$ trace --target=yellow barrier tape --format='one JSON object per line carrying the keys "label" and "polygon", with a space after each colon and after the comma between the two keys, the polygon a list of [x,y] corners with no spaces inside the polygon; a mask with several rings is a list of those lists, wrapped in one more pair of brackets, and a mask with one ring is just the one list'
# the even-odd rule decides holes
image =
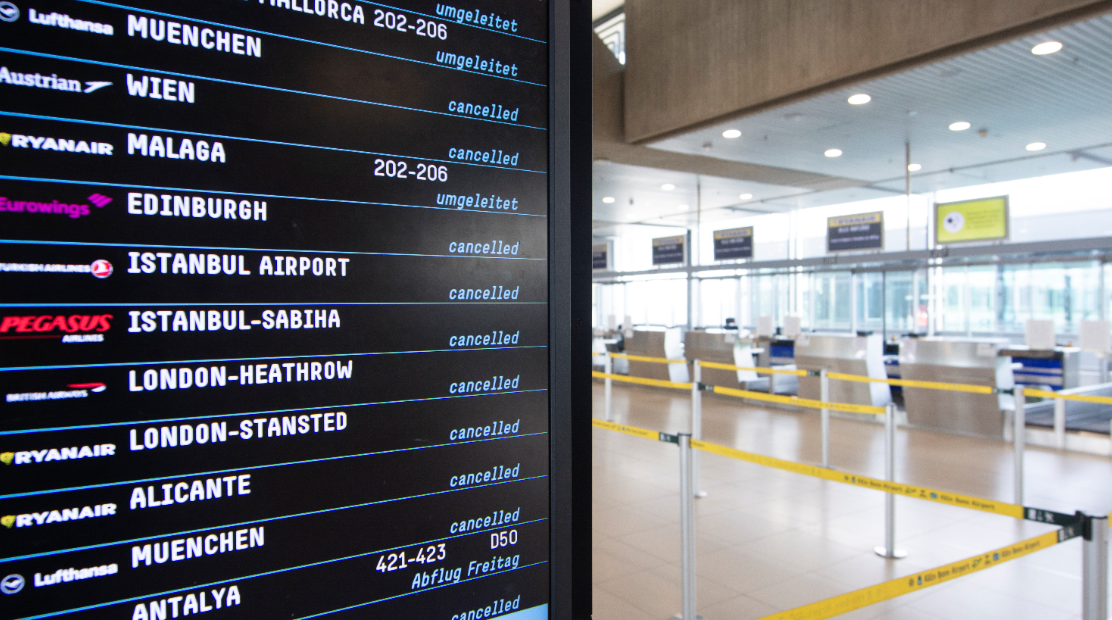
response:
{"label": "yellow barrier tape", "polygon": [[592,376],[596,378],[610,379],[616,381],[659,387],[690,390],[693,385],[690,383],[679,383],[668,381],[622,375],[608,374],[597,371],[592,371]]}
{"label": "yellow barrier tape", "polygon": [[641,356],[617,353],[610,353],[611,357],[644,362],[666,364],[687,364],[687,359],[672,359],[653,357]]}
{"label": "yellow barrier tape", "polygon": [[656,431],[641,428],[618,424],[598,419],[592,419],[593,426],[608,430],[619,432],[637,437],[655,440],[659,439],[660,433]]}
{"label": "yellow barrier tape", "polygon": [[804,370],[777,369],[761,367],[741,367],[733,365],[721,363],[704,361],[700,361],[700,366],[706,368],[741,371],[751,371],[763,374],[781,374],[799,376],[807,376],[808,372]]}
{"label": "yellow barrier tape", "polygon": [[828,378],[847,381],[871,383],[885,383],[895,386],[964,392],[983,394],[994,394],[994,388],[987,386],[938,382],[895,379],[878,379],[841,373],[827,373]]}
{"label": "yellow barrier tape", "polygon": [[823,620],[877,603],[917,591],[983,570],[991,567],[1059,544],[1059,531],[1053,531],[953,563],[885,582],[794,609],[766,616],[760,620]]}
{"label": "yellow barrier tape", "polygon": [[[1025,519],[1025,510],[1023,506],[910,485],[891,482],[834,470],[815,465],[803,464],[748,452],[692,438],[691,444],[693,448],[725,457],[826,480],[918,499],[1021,519]],[[593,419],[593,426],[643,438],[659,440],[660,432]],[[1109,514],[1110,526],[1112,526],[1112,514]]]}
{"label": "yellow barrier tape", "polygon": [[1077,395],[1066,395],[1053,392],[1034,389],[1028,389],[1024,388],[1024,396],[1032,396],[1094,403],[1101,404],[1112,405],[1112,397],[1091,396]]}
{"label": "yellow barrier tape", "polygon": [[886,413],[886,409],[882,407],[869,406],[844,403],[824,402],[815,400],[799,398],[794,396],[785,396],[714,386],[713,392],[743,398],[820,409],[828,409],[863,414],[882,415]]}
{"label": "yellow barrier tape", "polygon": [[692,439],[691,444],[693,448],[743,461],[836,482],[844,483],[864,488],[883,491],[891,494],[917,498],[949,505],[973,509],[1023,519],[1025,509],[1021,506],[915,486],[886,481],[825,468],[819,466],[802,464],[747,452],[699,440]]}

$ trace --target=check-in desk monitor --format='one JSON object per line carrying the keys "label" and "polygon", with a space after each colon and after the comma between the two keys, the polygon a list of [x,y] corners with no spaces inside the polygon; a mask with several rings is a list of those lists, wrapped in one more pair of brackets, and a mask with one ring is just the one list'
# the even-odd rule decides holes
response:
{"label": "check-in desk monitor", "polygon": [[1056,347],[1052,349],[1033,349],[1029,347],[1014,345],[1002,350],[1000,354],[1011,357],[1013,363],[1015,383],[1019,385],[1028,386],[1056,391],[1080,387],[1080,359],[1081,349],[1076,347]]}
{"label": "check-in desk monitor", "polygon": [[[900,363],[901,379],[908,380],[980,385],[1003,389],[1014,388],[1014,381],[1011,358],[999,353],[1009,345],[1003,340],[960,340],[929,337],[925,338],[909,338],[901,340]],[[920,427],[954,433],[1003,438],[1005,419],[1004,409],[1014,409],[1014,398],[1005,394],[987,394],[904,387],[904,400],[909,424]]]}
{"label": "check-in desk monitor", "polygon": [[548,617],[550,587],[549,282],[549,2],[316,1],[14,0],[0,3],[0,393],[0,577],[7,576],[0,604],[3,618],[357,618]]}

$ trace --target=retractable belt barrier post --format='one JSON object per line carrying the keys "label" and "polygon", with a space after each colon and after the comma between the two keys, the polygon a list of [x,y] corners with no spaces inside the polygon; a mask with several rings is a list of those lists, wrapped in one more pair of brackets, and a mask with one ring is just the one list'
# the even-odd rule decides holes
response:
{"label": "retractable belt barrier post", "polygon": [[674,616],[672,620],[701,620],[696,611],[696,605],[695,532],[694,498],[695,494],[693,463],[693,451],[691,445],[691,434],[681,434],[677,436],[679,449],[680,471],[681,561],[682,585],[682,598],[681,613]]}
{"label": "retractable belt barrier post", "polygon": [[[830,468],[829,442],[830,420],[830,409],[824,406],[821,410],[822,450],[822,463],[823,467]],[[829,377],[826,369],[822,369],[819,374],[820,378],[820,400],[824,403],[829,402]]]}
{"label": "retractable belt barrier post", "polygon": [[[701,388],[701,366],[699,360],[694,360],[693,367],[691,394],[692,404],[691,437],[697,440],[702,440],[702,435],[701,431],[702,423],[701,417],[702,411]],[[700,461],[699,456],[696,452],[692,458],[693,483],[692,488],[695,497],[706,497],[707,493],[701,490]]]}
{"label": "retractable belt barrier post", "polygon": [[612,402],[612,392],[613,384],[612,380],[613,370],[613,359],[608,353],[604,360],[604,371],[607,376],[604,380],[604,395],[605,417],[606,421],[613,421]]}
{"label": "retractable belt barrier post", "polygon": [[1109,566],[1108,533],[1108,515],[1089,516],[1078,513],[1082,520],[1082,534],[1083,538],[1082,561],[1083,565],[1082,620],[1108,620],[1108,576]]}
{"label": "retractable belt barrier post", "polygon": [[[907,556],[907,552],[896,548],[895,541],[895,494],[888,493],[885,499],[885,545],[874,549],[876,554],[889,559],[901,559]],[[896,410],[894,404],[890,403],[886,406],[885,427],[885,480],[890,483],[894,483],[895,479]]]}
{"label": "retractable belt barrier post", "polygon": [[1014,473],[1014,504],[1023,505],[1024,499],[1024,476],[1025,428],[1025,397],[1024,388],[1016,386],[1014,390],[1015,410],[1013,421]]}
{"label": "retractable belt barrier post", "polygon": [[1063,449],[1065,448],[1066,402],[1062,399],[1055,399],[1054,402],[1053,420],[1054,428],[1055,444],[1058,449]]}

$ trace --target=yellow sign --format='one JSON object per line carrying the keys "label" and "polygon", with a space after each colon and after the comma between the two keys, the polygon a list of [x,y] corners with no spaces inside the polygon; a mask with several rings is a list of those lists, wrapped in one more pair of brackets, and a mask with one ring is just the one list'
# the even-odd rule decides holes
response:
{"label": "yellow sign", "polygon": [[740,237],[749,237],[753,235],[753,226],[741,228],[724,230],[714,231],[714,239],[718,240],[735,238]]}
{"label": "yellow sign", "polygon": [[685,241],[685,236],[681,235],[677,236],[659,238],[655,238],[652,240],[653,246],[682,245]]}
{"label": "yellow sign", "polygon": [[879,224],[883,222],[883,212],[870,213],[836,217],[828,217],[828,228],[837,228],[849,226],[856,226],[872,224]]}
{"label": "yellow sign", "polygon": [[985,240],[1004,239],[1008,238],[1008,197],[997,197],[968,201],[939,204],[935,206],[936,226],[936,241],[940,244]]}

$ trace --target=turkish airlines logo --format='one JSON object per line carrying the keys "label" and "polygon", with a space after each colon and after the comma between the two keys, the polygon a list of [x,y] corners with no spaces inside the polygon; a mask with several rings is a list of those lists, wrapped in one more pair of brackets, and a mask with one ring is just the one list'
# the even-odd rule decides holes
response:
{"label": "turkish airlines logo", "polygon": [[98,279],[108,278],[113,272],[113,265],[107,260],[99,259],[90,264],[55,264],[33,263],[0,263],[0,273],[90,273]]}
{"label": "turkish airlines logo", "polygon": [[112,264],[106,260],[101,259],[93,262],[91,266],[91,272],[93,276],[99,279],[104,279],[109,277],[113,272]]}
{"label": "turkish airlines logo", "polygon": [[48,339],[61,338],[64,343],[91,342],[104,342],[103,332],[110,330],[111,314],[40,315],[6,316],[0,321],[0,340],[33,339]]}

